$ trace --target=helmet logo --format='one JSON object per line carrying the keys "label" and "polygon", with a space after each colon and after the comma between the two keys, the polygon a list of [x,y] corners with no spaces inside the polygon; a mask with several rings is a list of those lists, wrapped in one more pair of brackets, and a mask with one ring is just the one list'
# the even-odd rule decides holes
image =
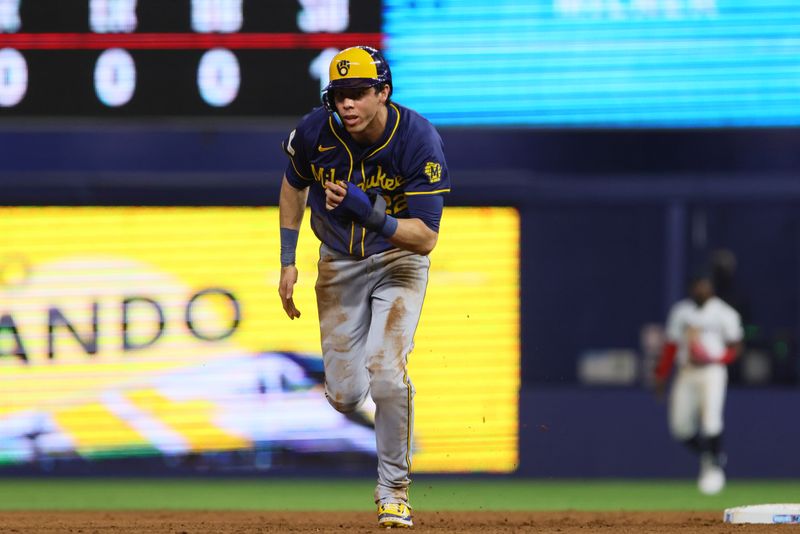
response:
{"label": "helmet logo", "polygon": [[350,67],[350,63],[349,60],[343,59],[344,60],[340,60],[337,64],[337,69],[338,73],[342,76],[346,76],[349,71]]}

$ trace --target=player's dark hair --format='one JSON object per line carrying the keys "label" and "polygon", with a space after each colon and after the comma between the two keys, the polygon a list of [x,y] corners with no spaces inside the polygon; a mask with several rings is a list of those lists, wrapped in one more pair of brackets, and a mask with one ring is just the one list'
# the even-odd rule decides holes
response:
{"label": "player's dark hair", "polygon": [[[376,94],[380,92],[385,88],[383,87],[389,86],[389,84],[387,83],[380,83],[373,86],[372,86],[376,93]],[[388,98],[387,96],[386,105],[390,104],[389,103],[391,98],[391,91]]]}

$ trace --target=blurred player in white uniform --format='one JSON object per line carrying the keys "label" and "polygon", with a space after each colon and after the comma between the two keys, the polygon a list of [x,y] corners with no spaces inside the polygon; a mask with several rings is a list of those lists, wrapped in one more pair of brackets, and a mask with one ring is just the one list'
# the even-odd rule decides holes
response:
{"label": "blurred player in white uniform", "polygon": [[655,382],[658,393],[662,394],[674,363],[677,369],[669,400],[669,424],[672,435],[700,456],[698,487],[702,493],[711,495],[719,493],[725,487],[724,456],[722,449],[723,413],[728,378],[727,365],[736,359],[741,349],[743,330],[739,313],[715,295],[710,275],[702,274],[692,279],[689,288],[689,297],[678,302],[671,309],[666,328],[666,342],[656,372]]}

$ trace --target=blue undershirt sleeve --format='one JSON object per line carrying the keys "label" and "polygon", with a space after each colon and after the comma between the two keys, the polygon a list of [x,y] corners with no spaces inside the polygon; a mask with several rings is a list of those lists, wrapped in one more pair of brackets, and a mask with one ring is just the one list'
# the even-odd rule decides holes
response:
{"label": "blue undershirt sleeve", "polygon": [[420,219],[432,230],[438,233],[444,204],[444,197],[440,194],[432,195],[419,195],[407,196],[407,200],[409,217]]}

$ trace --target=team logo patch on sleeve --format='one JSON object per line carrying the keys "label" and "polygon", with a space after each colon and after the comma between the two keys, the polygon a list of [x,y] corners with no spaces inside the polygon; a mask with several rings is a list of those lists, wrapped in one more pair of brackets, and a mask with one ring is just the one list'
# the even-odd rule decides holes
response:
{"label": "team logo patch on sleeve", "polygon": [[430,183],[438,183],[441,179],[441,164],[434,162],[427,162],[425,166],[424,173],[428,176]]}

